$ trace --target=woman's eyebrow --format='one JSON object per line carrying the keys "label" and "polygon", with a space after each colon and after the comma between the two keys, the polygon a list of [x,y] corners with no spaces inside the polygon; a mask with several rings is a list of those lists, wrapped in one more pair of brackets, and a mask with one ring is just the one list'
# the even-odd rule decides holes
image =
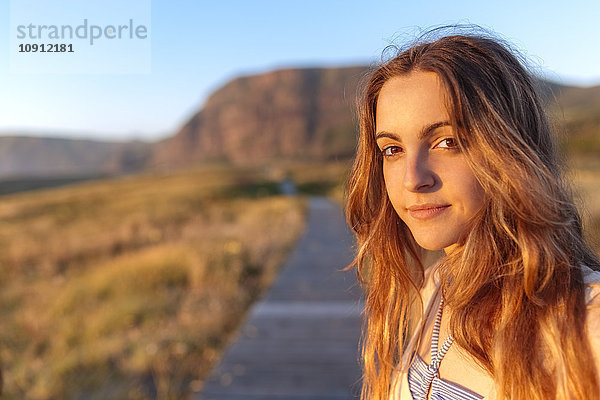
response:
{"label": "woman's eyebrow", "polygon": [[401,137],[396,134],[389,132],[385,131],[381,131],[376,133],[375,138],[376,141],[382,138],[387,138],[385,137],[392,139],[392,140],[401,141]]}
{"label": "woman's eyebrow", "polygon": [[[451,126],[451,123],[448,121],[439,121],[434,123],[427,125],[421,129],[417,136],[418,140],[423,140],[431,136],[435,130],[441,127],[447,126]],[[375,138],[376,141],[381,138],[386,138],[384,137],[390,138],[397,141],[402,141],[400,135],[391,132],[385,131],[380,131],[376,133]]]}
{"label": "woman's eyebrow", "polygon": [[435,130],[441,127],[447,126],[451,126],[450,122],[448,121],[440,121],[429,125],[425,126],[419,133],[417,137],[421,140],[425,139],[431,136]]}

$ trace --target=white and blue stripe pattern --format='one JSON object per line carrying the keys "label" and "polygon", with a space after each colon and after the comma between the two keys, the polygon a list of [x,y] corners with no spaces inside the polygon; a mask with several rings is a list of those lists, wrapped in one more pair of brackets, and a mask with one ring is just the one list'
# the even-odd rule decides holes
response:
{"label": "white and blue stripe pattern", "polygon": [[439,336],[443,305],[443,299],[442,299],[435,319],[432,336],[431,351],[431,363],[429,366],[416,352],[413,361],[408,371],[408,382],[410,391],[414,400],[426,400],[431,389],[430,400],[478,400],[483,399],[483,397],[457,385],[439,378],[439,368],[441,361],[452,344],[454,338],[450,334],[438,352]]}

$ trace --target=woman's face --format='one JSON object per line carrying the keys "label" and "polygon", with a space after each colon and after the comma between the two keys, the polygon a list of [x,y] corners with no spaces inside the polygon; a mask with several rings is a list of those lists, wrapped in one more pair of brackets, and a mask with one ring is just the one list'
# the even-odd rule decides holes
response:
{"label": "woman's face", "polygon": [[408,227],[418,244],[425,249],[434,250],[445,249],[447,253],[469,229],[471,219],[481,208],[485,198],[483,190],[459,149],[444,101],[444,89],[436,73],[414,71],[408,74],[389,79],[381,89],[377,103],[376,118],[376,142],[383,156],[383,173],[388,196],[396,212]]}

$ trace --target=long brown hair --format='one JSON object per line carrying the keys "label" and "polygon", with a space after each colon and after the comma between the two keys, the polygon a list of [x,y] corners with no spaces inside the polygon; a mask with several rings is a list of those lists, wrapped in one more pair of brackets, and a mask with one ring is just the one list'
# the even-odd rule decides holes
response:
{"label": "long brown hair", "polygon": [[401,366],[401,355],[414,328],[415,316],[423,312],[418,292],[423,284],[422,251],[403,222],[394,211],[387,195],[382,172],[382,160],[374,139],[376,107],[379,91],[390,78],[418,70],[436,73],[445,86],[447,106],[459,147],[486,193],[486,204],[473,223],[472,229],[458,245],[458,249],[446,257],[439,268],[445,303],[452,311],[450,327],[456,343],[474,357],[495,382],[498,397],[509,399],[599,399],[600,387],[585,327],[586,308],[581,264],[599,270],[599,260],[583,240],[581,220],[565,182],[554,139],[534,79],[516,53],[499,40],[484,34],[465,34],[442,36],[434,32],[406,50],[400,51],[373,71],[365,87],[359,105],[360,135],[357,153],[347,190],[346,211],[348,222],[358,239],[358,254],[353,264],[366,290],[366,320],[362,342],[364,369],[362,399],[388,399],[392,374]]}

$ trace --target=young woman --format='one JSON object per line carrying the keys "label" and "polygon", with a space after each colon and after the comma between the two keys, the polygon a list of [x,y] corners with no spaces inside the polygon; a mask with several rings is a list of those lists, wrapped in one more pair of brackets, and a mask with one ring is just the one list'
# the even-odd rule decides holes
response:
{"label": "young woman", "polygon": [[[363,338],[364,379],[361,399],[600,399],[600,272],[600,261],[583,240],[581,220],[563,178],[552,134],[536,87],[536,82],[508,46],[485,35],[448,35],[419,42],[378,67],[370,76],[360,104],[360,137],[357,155],[348,186],[346,213],[358,240],[357,269],[366,289],[366,321]],[[432,268],[423,269],[423,249],[444,250],[445,254]]]}

